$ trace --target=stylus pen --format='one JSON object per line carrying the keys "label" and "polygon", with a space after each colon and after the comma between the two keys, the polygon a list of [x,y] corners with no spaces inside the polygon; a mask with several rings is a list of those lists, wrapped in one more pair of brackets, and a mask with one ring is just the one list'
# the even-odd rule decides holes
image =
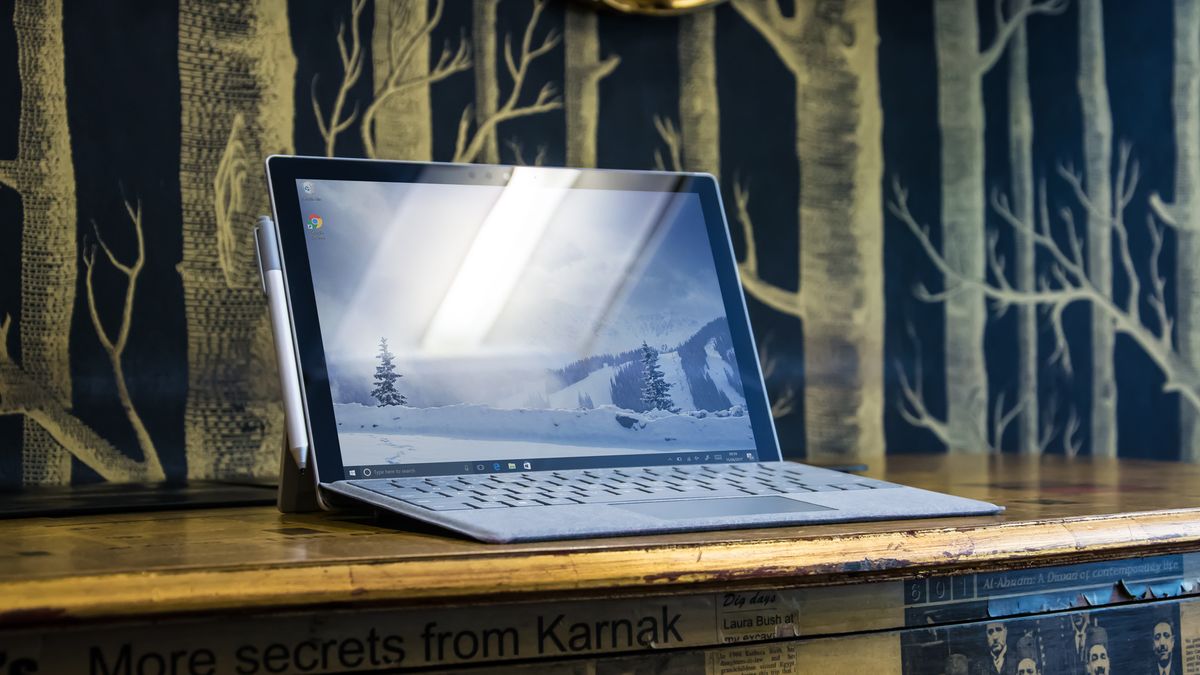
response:
{"label": "stylus pen", "polygon": [[255,241],[263,288],[267,298],[278,363],[289,448],[299,469],[305,470],[308,449],[296,359],[294,353],[282,274],[273,221],[269,216],[259,216],[255,233]]}

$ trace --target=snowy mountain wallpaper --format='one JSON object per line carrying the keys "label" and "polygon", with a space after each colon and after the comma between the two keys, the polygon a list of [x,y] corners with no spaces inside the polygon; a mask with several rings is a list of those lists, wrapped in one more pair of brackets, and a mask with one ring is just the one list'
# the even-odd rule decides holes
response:
{"label": "snowy mountain wallpaper", "polygon": [[344,461],[347,465],[625,454],[659,451],[754,450],[754,442],[737,362],[698,196],[611,190],[574,190],[546,184],[563,175],[518,168],[507,186],[405,185],[344,181],[302,181],[297,193],[308,211],[320,214],[321,227],[307,230],[306,240]]}
{"label": "snowy mountain wallpaper", "polygon": [[[271,153],[584,167],[686,169],[718,176],[781,443],[790,458],[875,460],[896,452],[1014,453],[1200,460],[1200,33],[1200,0],[733,0],[678,18],[626,16],[570,0],[285,0],[71,3],[60,0],[0,0],[0,335],[0,486],[273,476],[283,428],[269,326],[255,268],[250,226],[269,207],[261,159]],[[452,405],[551,410],[585,417],[610,405],[649,427],[657,416],[735,410],[737,382],[718,377],[727,360],[715,314],[693,312],[686,299],[650,296],[603,339],[543,359],[543,379],[505,397],[498,372],[482,378],[477,399],[431,383],[422,365],[406,362],[416,338],[396,327],[364,328],[338,391],[346,405],[370,406],[381,338],[387,338],[404,404],[383,408],[415,412]],[[640,408],[642,382],[631,380],[643,339],[654,352],[677,413]],[[388,285],[427,284],[438,272],[416,260]],[[519,326],[498,315],[490,334],[502,346]],[[430,428],[443,420],[405,420],[405,429]],[[569,333],[546,316],[540,334]]]}

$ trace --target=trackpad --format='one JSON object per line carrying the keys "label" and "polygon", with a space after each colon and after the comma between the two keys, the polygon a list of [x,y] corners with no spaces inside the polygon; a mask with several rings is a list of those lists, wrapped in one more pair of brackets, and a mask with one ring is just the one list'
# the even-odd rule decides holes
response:
{"label": "trackpad", "polygon": [[831,508],[782,497],[765,496],[763,497],[743,497],[675,500],[613,504],[611,506],[662,519],[688,519],[806,512],[832,510]]}

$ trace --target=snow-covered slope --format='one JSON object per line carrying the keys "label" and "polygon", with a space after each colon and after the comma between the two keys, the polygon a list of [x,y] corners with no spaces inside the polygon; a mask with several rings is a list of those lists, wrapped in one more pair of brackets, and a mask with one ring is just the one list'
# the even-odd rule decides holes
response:
{"label": "snow-covered slope", "polygon": [[659,354],[659,363],[670,389],[669,393],[674,404],[678,408],[685,411],[697,409],[694,402],[688,382],[688,378],[683,365],[679,352],[673,351]]}
{"label": "snow-covered slope", "polygon": [[712,381],[719,392],[735,405],[745,405],[744,393],[741,387],[740,378],[731,363],[717,350],[718,338],[711,338],[705,344],[705,374]]}
{"label": "snow-covered slope", "polygon": [[[484,406],[460,405],[434,408],[370,407],[357,404],[335,404],[334,409],[346,463],[351,464],[447,460],[437,452],[451,453],[455,458],[483,459],[497,449],[496,457],[562,456],[564,445],[581,449],[568,451],[596,454],[753,449],[754,445],[752,430],[744,409],[738,406],[715,415],[703,411],[675,414],[658,411],[637,413],[607,405],[588,410],[500,409]],[[525,451],[515,452],[521,442],[531,444]],[[446,438],[464,441],[447,445]]]}
{"label": "snow-covered slope", "polygon": [[[674,406],[684,411],[699,410],[714,412],[745,404],[745,398],[727,324],[722,318],[706,324],[672,347],[659,351],[659,365],[670,388],[670,395]],[[566,385],[548,395],[553,407],[585,407],[578,404],[579,392],[586,392],[595,404],[610,403],[631,410],[644,410],[640,397],[642,373],[642,350],[635,348],[620,353],[599,355],[572,364],[554,373],[552,380]],[[608,391],[603,391],[606,380],[609,385]]]}
{"label": "snow-covered slope", "polygon": [[[578,408],[606,406],[613,404],[612,395],[612,380],[616,373],[616,368],[612,366],[603,366],[589,374],[584,379],[563,388],[550,394],[548,398],[550,406],[555,409],[570,410]],[[590,401],[591,406],[581,405],[582,401]]]}

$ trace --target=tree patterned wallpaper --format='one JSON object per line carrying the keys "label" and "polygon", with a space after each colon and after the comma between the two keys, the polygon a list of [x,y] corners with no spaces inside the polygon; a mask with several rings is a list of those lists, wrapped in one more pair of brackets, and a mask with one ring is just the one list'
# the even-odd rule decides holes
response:
{"label": "tree patterned wallpaper", "polygon": [[1137,3],[1091,0],[738,0],[676,19],[628,17],[561,0],[281,0],[79,3],[54,0],[0,2],[0,455],[0,486],[272,476],[282,427],[268,326],[254,267],[250,224],[268,205],[261,160],[267,153],[708,171],[719,176],[785,454],[824,460],[917,451],[1049,453],[1198,460],[1200,449],[1200,0]]}

